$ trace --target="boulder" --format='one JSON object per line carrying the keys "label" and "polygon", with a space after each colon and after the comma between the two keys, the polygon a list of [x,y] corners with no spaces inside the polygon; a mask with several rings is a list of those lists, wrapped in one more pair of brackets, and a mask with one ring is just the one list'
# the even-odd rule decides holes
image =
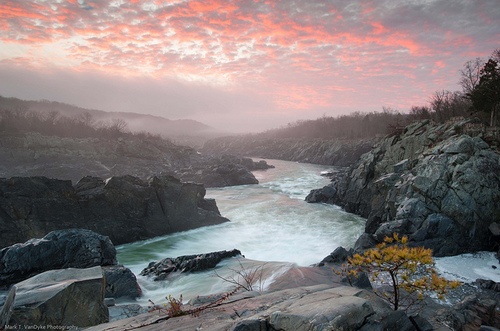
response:
{"label": "boulder", "polygon": [[8,179],[0,177],[0,245],[7,246],[33,238],[39,238],[54,230],[73,228],[89,229],[109,237],[114,244],[122,244],[209,225],[219,224],[228,220],[220,215],[215,201],[204,198],[206,191],[202,184],[183,183],[178,179],[168,175],[152,177],[147,181],[129,175],[108,178],[106,181],[96,177],[85,177],[73,186],[70,181],[59,180],[42,177],[15,177]]}
{"label": "boulder", "polygon": [[100,266],[86,269],[65,269],[48,271],[16,284],[11,291],[16,291],[16,298],[12,314],[8,322],[9,326],[38,325],[52,326],[85,327],[108,322],[108,309],[104,303],[105,281]]}
{"label": "boulder", "polygon": [[150,262],[147,268],[143,269],[140,274],[143,276],[154,276],[154,280],[157,281],[166,279],[172,272],[193,272],[200,271],[215,267],[218,263],[224,259],[241,255],[240,251],[236,249],[229,251],[220,251],[203,254],[182,256],[175,258],[167,258],[157,262]]}
{"label": "boulder", "polygon": [[63,230],[51,232],[41,239],[32,239],[22,244],[16,244],[0,250],[0,282],[4,285],[12,284],[28,278],[34,275],[48,270],[70,268],[87,268],[97,266],[116,265],[116,250],[108,237],[96,233],[89,230],[81,229],[74,229],[72,230]]}
{"label": "boulder", "polygon": [[349,251],[342,247],[337,247],[336,249],[321,261],[318,265],[318,266],[322,266],[326,263],[333,263],[340,264],[345,263],[350,256],[352,256],[352,250],[349,250]]}
{"label": "boulder", "polygon": [[334,185],[327,185],[320,189],[317,189],[311,190],[311,192],[306,196],[305,201],[311,203],[317,203],[321,202],[326,203],[333,203],[337,190]]}
{"label": "boulder", "polygon": [[106,281],[105,296],[107,298],[121,298],[136,299],[142,295],[142,291],[137,281],[136,277],[131,270],[127,268],[122,265],[115,265],[111,266],[102,266]]}
{"label": "boulder", "polygon": [[[354,295],[346,295],[341,291],[345,288],[335,288],[306,296],[296,300],[283,310],[271,313],[269,320],[269,325],[276,330],[291,330],[300,331],[313,330],[340,329],[355,330],[360,328],[365,322],[367,318],[375,313],[371,303],[366,299],[358,297]],[[355,289],[348,291],[356,293]]]}
{"label": "boulder", "polygon": [[253,184],[258,184],[258,181],[251,171],[260,170],[264,170],[275,167],[262,160],[258,161],[254,161],[250,158],[241,157],[225,154],[226,155],[216,156],[203,155],[191,163],[188,168],[175,170],[175,175],[183,181],[201,183],[208,187],[218,187]]}
{"label": "boulder", "polygon": [[244,167],[240,165],[234,164],[224,164],[222,165],[217,165],[211,168],[206,169],[202,170],[200,182],[206,183],[207,187],[219,187],[240,185],[251,184],[258,184],[258,181],[253,174]]}

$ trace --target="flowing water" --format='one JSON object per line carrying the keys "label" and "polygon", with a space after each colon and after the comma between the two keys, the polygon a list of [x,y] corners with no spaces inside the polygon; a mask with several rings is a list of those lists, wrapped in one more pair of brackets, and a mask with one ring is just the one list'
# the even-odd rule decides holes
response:
{"label": "flowing water", "polygon": [[[223,224],[186,231],[117,247],[119,263],[123,264],[132,270],[136,275],[152,261],[157,261],[164,258],[195,254],[208,253],[213,251],[239,249],[247,259],[267,262],[265,278],[259,286],[264,289],[278,276],[295,265],[306,266],[319,262],[338,246],[351,247],[363,231],[365,219],[346,212],[334,205],[305,203],[304,199],[311,189],[320,188],[330,181],[326,178],[319,175],[330,167],[275,160],[267,160],[277,168],[253,172],[261,184],[220,188],[207,190],[207,197],[215,198],[221,214],[232,221]],[[158,304],[166,301],[166,296],[171,295],[177,298],[182,294],[185,301],[199,295],[207,295],[230,290],[233,286],[219,277],[231,278],[235,271],[240,271],[243,264],[253,263],[246,260],[227,259],[218,265],[216,270],[176,276],[166,281],[154,282],[150,278],[138,276],[138,280],[145,294],[136,302],[147,306],[149,299]],[[500,266],[492,251],[436,259],[436,267],[445,277],[471,283],[477,278],[482,278],[500,281]],[[259,261],[249,267],[262,266]]]}
{"label": "flowing water", "polygon": [[[330,167],[275,160],[267,160],[277,168],[253,172],[259,181],[259,185],[246,185],[213,189],[207,189],[207,198],[215,198],[221,214],[232,221],[226,223],[173,234],[117,247],[119,263],[123,264],[132,270],[136,275],[152,261],[157,261],[164,258],[238,248],[247,259],[284,262],[276,273],[280,273],[292,264],[306,266],[319,262],[338,246],[351,247],[363,231],[365,219],[348,213],[333,205],[321,204],[309,204],[303,200],[310,190],[327,185],[329,180],[319,174]],[[216,293],[228,289],[228,284],[215,275],[213,271],[208,271],[177,277],[170,281],[154,282],[145,277],[137,277],[144,292],[143,301],[150,299],[157,303],[163,302],[168,294],[178,297],[182,293],[185,300],[195,296]],[[227,265],[235,262],[229,261],[220,265]]]}

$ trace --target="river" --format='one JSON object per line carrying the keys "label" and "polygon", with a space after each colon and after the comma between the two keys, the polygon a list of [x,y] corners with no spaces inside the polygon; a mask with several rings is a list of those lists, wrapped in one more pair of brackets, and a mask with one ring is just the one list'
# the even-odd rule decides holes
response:
{"label": "river", "polygon": [[[259,181],[258,185],[246,185],[212,189],[207,189],[207,197],[215,199],[222,215],[232,221],[223,224],[196,229],[117,247],[119,263],[123,264],[132,270],[136,275],[152,261],[157,261],[164,258],[238,248],[247,259],[263,261],[275,261],[302,266],[307,266],[318,262],[339,246],[352,247],[355,241],[363,231],[365,219],[346,212],[334,205],[320,204],[310,204],[304,201],[305,196],[313,189],[326,185],[330,181],[319,174],[332,167],[276,160],[266,160],[276,168],[262,171],[255,171],[254,174]],[[185,300],[196,296],[216,293],[227,289],[228,285],[215,275],[212,271],[177,277],[170,281],[154,282],[145,277],[137,277],[145,294],[138,302],[146,305],[149,298],[156,303],[164,302],[168,294],[178,297],[181,293]]]}

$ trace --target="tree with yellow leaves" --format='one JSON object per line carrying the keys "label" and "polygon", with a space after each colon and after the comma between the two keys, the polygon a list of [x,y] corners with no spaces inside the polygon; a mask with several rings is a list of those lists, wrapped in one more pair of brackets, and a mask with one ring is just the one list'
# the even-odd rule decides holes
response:
{"label": "tree with yellow leaves", "polygon": [[461,283],[457,281],[449,281],[437,274],[432,256],[432,250],[421,247],[408,247],[406,235],[400,238],[395,232],[392,237],[386,237],[383,242],[379,244],[374,248],[366,250],[362,255],[356,254],[349,258],[347,264],[343,265],[341,273],[347,274],[347,277],[357,277],[360,272],[367,272],[370,276],[371,281],[384,285],[389,285],[390,290],[379,289],[373,290],[377,295],[391,303],[395,311],[404,306],[406,310],[419,300],[423,300],[424,293],[436,292],[438,299],[443,299],[448,289],[458,287]]}

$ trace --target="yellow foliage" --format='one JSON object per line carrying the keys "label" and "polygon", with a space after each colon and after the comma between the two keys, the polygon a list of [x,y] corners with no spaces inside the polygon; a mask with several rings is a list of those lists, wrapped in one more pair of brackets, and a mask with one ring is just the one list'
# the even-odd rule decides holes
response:
{"label": "yellow foliage", "polygon": [[384,285],[389,285],[392,289],[392,293],[375,291],[376,294],[390,302],[395,310],[403,306],[409,308],[418,300],[423,300],[424,293],[433,292],[442,300],[448,289],[458,287],[461,283],[457,281],[449,281],[437,274],[432,256],[432,250],[421,247],[408,247],[408,236],[399,237],[395,232],[392,237],[386,237],[382,243],[378,244],[375,248],[366,250],[362,255],[354,254],[342,267],[340,273],[350,277],[356,277],[361,272],[367,272],[370,276],[372,281],[376,281]]}

